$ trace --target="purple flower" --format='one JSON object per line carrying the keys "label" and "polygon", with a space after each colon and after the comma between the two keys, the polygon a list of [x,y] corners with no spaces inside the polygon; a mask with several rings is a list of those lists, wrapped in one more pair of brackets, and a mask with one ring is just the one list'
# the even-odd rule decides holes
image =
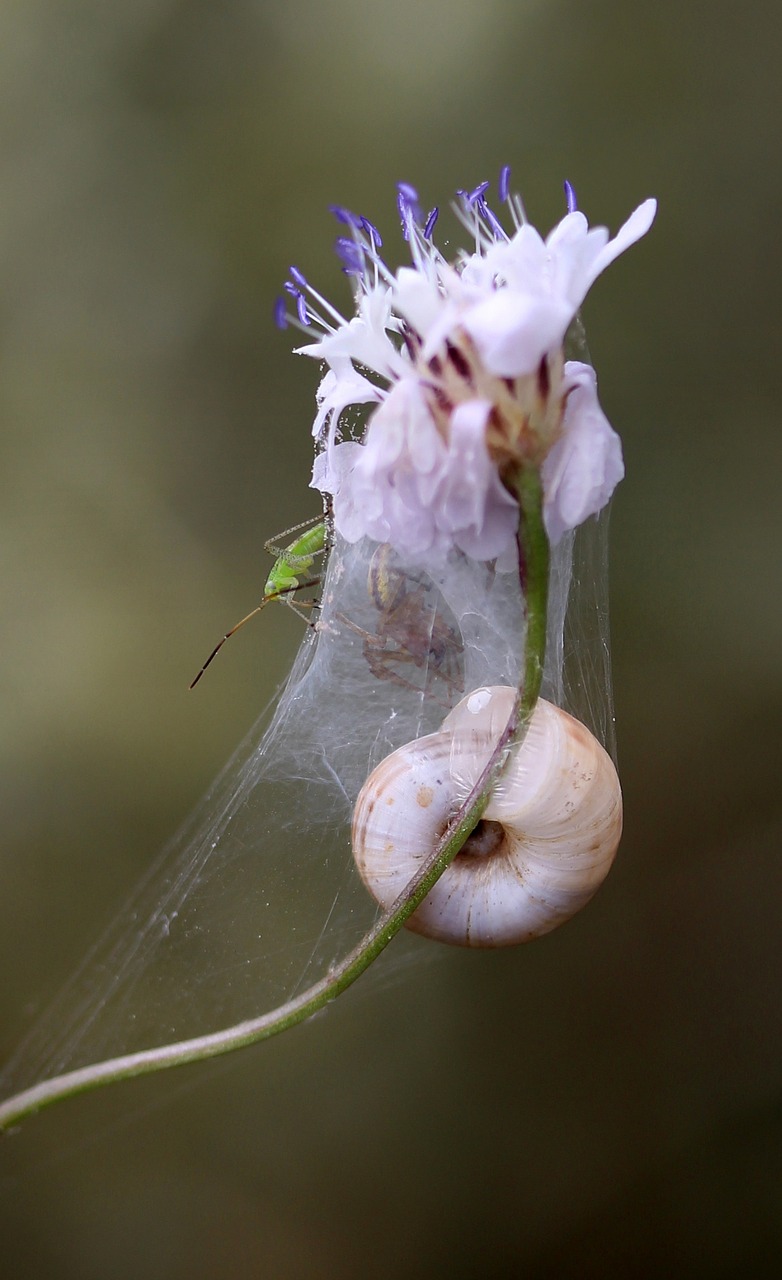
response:
{"label": "purple flower", "polygon": [[[449,264],[430,239],[436,211],[422,224],[414,191],[407,186],[399,206],[413,264],[392,273],[380,256],[378,234],[368,221],[343,212],[342,222],[352,236],[348,270],[357,287],[357,315],[346,320],[296,272],[287,290],[295,296],[299,325],[317,339],[299,350],[329,365],[318,392],[319,408],[313,431],[322,448],[316,460],[312,484],[333,497],[336,528],[351,542],[367,535],[413,557],[441,556],[454,546],[476,559],[495,559],[511,545],[517,529],[518,507],[510,490],[520,467],[537,467],[543,479],[545,524],[552,543],[603,507],[623,474],[621,445],[597,402],[595,373],[586,365],[564,361],[562,342],[596,276],[650,228],[657,205],[648,199],[631,216],[612,240],[604,227],[590,228],[583,214],[572,208],[545,240],[526,220],[519,197],[507,198],[514,231],[508,234],[486,203],[484,183],[454,207],[474,238],[475,248]],[[344,410],[356,404],[373,405],[361,442],[344,437]],[[344,235],[339,253],[347,260]]]}

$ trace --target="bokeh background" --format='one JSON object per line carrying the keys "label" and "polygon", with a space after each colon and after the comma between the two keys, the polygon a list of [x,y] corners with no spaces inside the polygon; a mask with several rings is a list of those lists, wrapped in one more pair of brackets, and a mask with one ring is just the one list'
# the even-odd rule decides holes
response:
{"label": "bokeh background", "polygon": [[571,179],[590,218],[614,228],[649,193],[661,200],[657,227],[596,286],[584,313],[605,409],[623,435],[629,476],[614,505],[612,601],[618,733],[628,819],[621,860],[593,906],[564,930],[527,948],[496,955],[443,954],[344,997],[323,1019],[232,1061],[75,1100],[30,1122],[0,1148],[2,1274],[79,1280],[352,1277],[771,1276],[782,1266],[782,1076],[779,489],[782,465],[779,401],[782,9],[770,0],[640,4],[611,0],[223,0],[25,0],[0,10],[1,267],[0,480],[2,893],[0,897],[0,1048],[7,1057],[255,718],[288,667],[301,631],[283,609],[236,639],[195,696],[186,686],[216,637],[253,602],[267,568],[263,540],[318,508],[306,486],[315,373],[271,326],[271,305],[291,260],[339,291],[327,204],[340,201],[391,227],[395,181],[416,182],[427,206],[511,163],[532,220],[545,230],[562,215],[561,179]]}

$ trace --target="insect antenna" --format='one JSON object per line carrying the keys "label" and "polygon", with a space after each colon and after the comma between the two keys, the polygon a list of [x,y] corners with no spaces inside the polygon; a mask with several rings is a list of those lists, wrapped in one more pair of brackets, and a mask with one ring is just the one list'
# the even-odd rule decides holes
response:
{"label": "insect antenna", "polygon": [[214,648],[189,686],[189,691],[194,688],[227,640],[231,638],[234,634],[265,607],[270,601],[284,597],[291,596],[295,591],[316,586],[320,583],[320,578],[314,578],[295,587],[277,591],[265,596],[261,603],[252,610],[236,624],[225,634]]}

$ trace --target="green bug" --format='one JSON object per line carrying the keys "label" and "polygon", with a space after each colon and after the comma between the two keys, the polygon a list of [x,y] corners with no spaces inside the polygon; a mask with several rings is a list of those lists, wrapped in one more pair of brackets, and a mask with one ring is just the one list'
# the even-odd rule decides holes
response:
{"label": "green bug", "polygon": [[[189,687],[194,688],[225,642],[270,602],[276,599],[282,600],[308,621],[301,609],[314,607],[318,601],[310,600],[294,603],[293,596],[295,592],[317,586],[321,579],[319,574],[311,575],[314,559],[326,550],[328,534],[326,521],[321,518],[290,527],[265,544],[265,550],[277,557],[265,583],[261,602],[225,634],[210,654]],[[283,548],[276,546],[276,540],[303,529],[303,533]]]}
{"label": "green bug", "polygon": [[[305,522],[285,531],[278,538],[303,528],[305,532],[283,549],[277,548],[272,541],[265,543],[265,549],[277,556],[264,587],[264,598],[260,608],[269,600],[295,591],[309,584],[301,582],[300,578],[310,572],[315,557],[326,549],[326,520],[319,519],[317,523]],[[287,597],[287,603],[293,603]],[[312,584],[319,581],[319,576]]]}

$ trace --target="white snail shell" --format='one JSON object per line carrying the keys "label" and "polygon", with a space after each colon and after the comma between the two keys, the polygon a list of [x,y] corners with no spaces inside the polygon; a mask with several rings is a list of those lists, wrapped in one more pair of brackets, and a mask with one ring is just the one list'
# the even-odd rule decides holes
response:
{"label": "white snail shell", "polygon": [[[607,752],[585,726],[555,705],[539,699],[526,736],[495,787],[481,823],[407,923],[407,928],[441,941],[473,947],[492,947],[516,944],[547,933],[583,907],[606,877],[618,847],[622,826],[622,798],[617,772]],[[400,747],[377,766],[358,795],[353,817],[353,852],[360,875],[372,895],[386,908],[395,901],[433,851],[449,821],[477,781],[508,720],[515,690],[497,686],[473,691],[448,714],[440,731]]]}

